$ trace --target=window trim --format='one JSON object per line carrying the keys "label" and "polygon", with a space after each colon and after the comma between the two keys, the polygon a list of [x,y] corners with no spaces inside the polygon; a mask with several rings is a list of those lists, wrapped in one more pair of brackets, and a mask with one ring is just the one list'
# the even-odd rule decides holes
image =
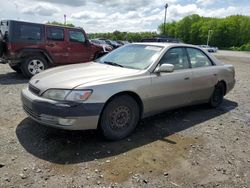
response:
{"label": "window trim", "polygon": [[[188,57],[189,62],[191,69],[204,68],[208,67],[212,67],[216,65],[208,55],[200,49],[199,48],[191,47],[185,46],[187,47],[184,47]],[[188,52],[188,48],[197,50],[201,52],[204,56],[206,56],[211,63],[211,65],[210,66],[202,67],[192,67],[191,60]]]}
{"label": "window trim", "polygon": [[[87,40],[87,39],[85,35],[81,30],[69,29],[68,32],[68,36],[69,42],[80,43],[81,44],[85,44]],[[71,40],[70,33],[71,31],[75,32],[79,32],[83,34],[85,41],[84,42]]]}
{"label": "window trim", "polygon": [[[50,26],[46,27],[46,39],[49,41],[56,41],[58,42],[63,41],[61,42],[65,41],[65,29],[63,28],[53,26]],[[49,38],[48,37],[48,29],[52,29],[51,28],[59,29],[63,31],[63,40],[56,40]]]}

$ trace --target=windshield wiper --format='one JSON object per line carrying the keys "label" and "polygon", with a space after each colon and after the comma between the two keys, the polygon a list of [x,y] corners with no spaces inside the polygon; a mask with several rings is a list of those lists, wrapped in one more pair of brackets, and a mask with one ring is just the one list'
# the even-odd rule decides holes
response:
{"label": "windshield wiper", "polygon": [[110,65],[114,66],[123,67],[125,67],[121,65],[113,62],[111,62],[106,61],[102,63]]}

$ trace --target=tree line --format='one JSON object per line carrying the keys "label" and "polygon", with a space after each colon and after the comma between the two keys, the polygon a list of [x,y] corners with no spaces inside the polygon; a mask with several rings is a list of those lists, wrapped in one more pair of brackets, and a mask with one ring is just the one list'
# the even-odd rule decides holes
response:
{"label": "tree line", "polygon": [[[173,36],[182,40],[187,43],[194,44],[206,44],[209,30],[211,35],[210,42],[211,45],[220,47],[225,48],[236,47],[240,47],[249,43],[250,43],[250,16],[235,15],[224,18],[220,18],[202,17],[196,14],[188,16],[177,22],[173,22],[165,24],[165,29],[166,35]],[[164,28],[164,24],[159,25],[159,29],[163,34]]]}
{"label": "tree line", "polygon": [[155,32],[127,32],[113,31],[115,32],[103,33],[92,33],[88,34],[89,38],[93,39],[94,38],[105,38],[113,40],[118,40],[134,42],[138,42],[145,38],[152,38],[160,36]]}

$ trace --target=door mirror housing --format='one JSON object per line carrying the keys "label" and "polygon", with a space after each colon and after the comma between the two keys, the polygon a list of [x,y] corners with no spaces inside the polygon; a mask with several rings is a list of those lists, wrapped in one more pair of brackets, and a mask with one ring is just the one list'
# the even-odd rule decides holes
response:
{"label": "door mirror housing", "polygon": [[174,65],[170,64],[163,64],[159,66],[155,71],[157,73],[165,72],[166,73],[170,73],[174,71]]}

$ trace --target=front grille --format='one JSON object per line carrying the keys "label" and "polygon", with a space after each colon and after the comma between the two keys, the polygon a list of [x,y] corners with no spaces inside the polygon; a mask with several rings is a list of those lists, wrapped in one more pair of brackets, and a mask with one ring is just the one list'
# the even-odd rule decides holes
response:
{"label": "front grille", "polygon": [[28,89],[29,87],[29,92],[30,90],[33,94],[38,95],[40,94],[40,90],[34,86],[30,84],[29,83]]}

